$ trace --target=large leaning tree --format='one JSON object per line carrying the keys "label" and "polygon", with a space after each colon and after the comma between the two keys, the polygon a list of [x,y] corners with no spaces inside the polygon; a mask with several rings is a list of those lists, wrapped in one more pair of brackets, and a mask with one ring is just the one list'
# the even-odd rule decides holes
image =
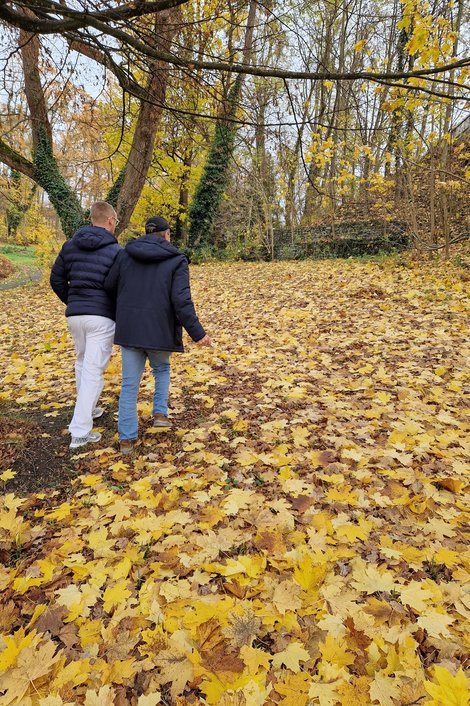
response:
{"label": "large leaning tree", "polygon": [[[116,206],[120,222],[119,231],[127,226],[146,179],[162,112],[172,108],[166,104],[166,90],[172,70],[183,70],[189,75],[204,71],[210,75],[233,76],[231,87],[214,118],[216,127],[206,166],[191,206],[192,221],[196,222],[198,212],[206,214],[209,203],[211,216],[204,223],[205,230],[211,228],[226,181],[227,168],[236,127],[242,121],[236,110],[244,75],[283,79],[287,91],[290,79],[307,82],[364,81],[447,97],[442,91],[448,82],[449,73],[470,65],[470,56],[418,69],[401,66],[380,70],[375,68],[330,70],[317,64],[314,70],[299,70],[260,64],[252,48],[256,2],[246,0],[246,33],[242,50],[228,60],[222,50],[220,57],[178,45],[178,29],[182,24],[181,7],[189,0],[136,0],[131,3],[120,3],[115,0],[96,2],[77,0],[68,4],[65,0],[0,0],[0,23],[9,30],[4,35],[11,46],[5,47],[4,55],[19,53],[23,72],[23,84],[27,102],[31,149],[28,154],[16,150],[7,135],[0,135],[0,160],[13,170],[28,177],[46,192],[59,217],[67,238],[87,217],[77,195],[61,171],[55,150],[54,132],[41,65],[41,46],[51,38],[64,44],[69,50],[83,55],[114,76],[124,94],[138,99],[139,110],[127,159],[106,198]],[[203,233],[193,228],[191,241],[196,247],[204,238]],[[465,98],[464,87],[456,85],[452,98]],[[262,35],[264,26],[259,22],[255,31]],[[209,6],[206,22],[214,22]],[[425,89],[422,79],[427,79]]]}
{"label": "large leaning tree", "polygon": [[[21,59],[24,87],[28,109],[31,149],[29,155],[18,152],[4,139],[0,139],[0,159],[13,170],[28,177],[46,192],[59,217],[64,234],[68,237],[86,221],[86,214],[75,192],[62,173],[55,153],[54,134],[51,117],[52,106],[48,105],[44,78],[41,74],[41,34],[50,34],[35,31],[40,13],[38,9],[14,4],[19,21],[7,22],[10,26],[15,25],[19,30],[11,35]],[[171,64],[155,56],[143,56],[134,65],[135,72],[139,74],[139,107],[131,144],[125,163],[105,198],[116,207],[120,221],[118,230],[122,231],[127,225],[143,188],[152,157],[156,135],[165,101],[165,96]],[[145,40],[156,53],[171,51],[172,42],[181,21],[179,6],[182,2],[163,0],[152,4],[151,10],[129,22],[128,31]],[[103,36],[85,31],[68,31],[69,23],[65,23],[64,29],[56,32],[70,48],[109,71],[126,90],[130,71],[125,65],[132,65],[125,46],[119,47],[120,57],[116,62]]]}

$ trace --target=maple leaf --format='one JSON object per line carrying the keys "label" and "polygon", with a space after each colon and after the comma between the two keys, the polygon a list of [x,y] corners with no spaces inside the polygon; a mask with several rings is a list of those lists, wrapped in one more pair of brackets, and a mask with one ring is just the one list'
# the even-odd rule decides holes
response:
{"label": "maple leaf", "polygon": [[457,494],[460,494],[463,489],[468,486],[468,482],[464,480],[460,480],[456,478],[441,478],[434,481],[437,486],[445,489]]}
{"label": "maple leaf", "polygon": [[80,480],[81,484],[87,487],[91,487],[96,485],[102,482],[103,478],[100,474],[89,474],[85,476],[82,476]]}
{"label": "maple leaf", "polygon": [[376,672],[374,679],[370,685],[369,691],[372,702],[378,702],[382,706],[397,706],[397,700],[399,699],[400,693],[398,680],[390,678],[390,677],[380,672]]}
{"label": "maple leaf", "polygon": [[70,662],[60,670],[53,680],[52,685],[54,689],[59,690],[66,685],[74,687],[80,684],[86,683],[92,670],[89,659],[79,659]]}
{"label": "maple leaf", "polygon": [[292,436],[294,441],[294,445],[298,447],[304,447],[308,446],[309,442],[310,433],[307,428],[301,427],[296,427],[291,430]]}
{"label": "maple leaf", "polygon": [[161,703],[161,696],[160,692],[155,692],[148,695],[140,695],[137,701],[137,706],[157,706],[157,704]]}
{"label": "maple leaf", "polygon": [[179,651],[173,649],[171,650],[162,650],[155,658],[155,664],[160,668],[160,680],[161,684],[165,684],[171,682],[170,692],[173,699],[178,695],[182,693],[185,687],[187,682],[193,678],[193,666],[185,654]]}
{"label": "maple leaf", "polygon": [[69,612],[67,618],[68,622],[74,620],[81,614],[87,616],[89,613],[89,606],[95,603],[98,592],[84,585],[80,588],[74,584],[69,584],[66,588],[58,589],[56,593],[58,593],[57,604],[68,608]]}
{"label": "maple leaf", "polygon": [[361,676],[353,679],[350,683],[346,682],[343,683],[338,686],[337,691],[341,706],[368,706],[370,701],[369,696],[370,678],[365,676]]}
{"label": "maple leaf", "polygon": [[48,519],[62,520],[69,516],[72,510],[71,504],[67,502],[63,503],[54,510],[50,512],[47,516]]}
{"label": "maple leaf", "polygon": [[426,601],[432,598],[433,594],[430,590],[426,589],[418,582],[410,582],[407,586],[400,589],[400,598],[403,604],[408,605],[418,612],[424,611],[427,608]]}
{"label": "maple leaf", "polygon": [[465,674],[461,668],[454,677],[446,668],[437,665],[434,669],[432,682],[426,681],[424,685],[427,692],[431,695],[432,699],[425,702],[425,706],[468,706],[470,699],[470,692]]}
{"label": "maple leaf", "polygon": [[289,610],[295,611],[301,607],[302,603],[298,596],[300,589],[291,581],[286,580],[278,584],[275,589],[272,598],[272,602],[281,615],[284,615]]}
{"label": "maple leaf", "polygon": [[224,637],[221,631],[220,624],[217,619],[213,617],[209,620],[197,626],[196,631],[199,651],[210,651],[217,647],[220,643],[224,641]]}
{"label": "maple leaf", "polygon": [[110,612],[114,607],[125,601],[131,595],[131,591],[128,588],[128,582],[122,578],[112,586],[106,589],[103,595],[104,609],[106,612]]}
{"label": "maple leaf", "polygon": [[284,706],[305,706],[309,697],[309,690],[310,678],[308,674],[302,673],[293,674],[286,676],[282,681],[278,681],[275,686],[275,691],[279,694],[283,695],[284,697],[280,703]]}
{"label": "maple leaf", "polygon": [[115,693],[113,688],[109,685],[105,685],[100,688],[98,692],[91,690],[87,690],[85,696],[84,706],[114,706]]}
{"label": "maple leaf", "polygon": [[240,466],[245,467],[251,466],[256,464],[259,459],[258,455],[249,450],[245,450],[237,456],[237,462]]}
{"label": "maple leaf", "polygon": [[236,693],[252,681],[252,677],[243,675],[234,679],[232,674],[227,674],[221,673],[220,675],[214,674],[208,674],[206,678],[201,682],[200,689],[205,695],[207,703],[215,706],[219,704],[221,698],[226,694],[235,699],[235,704],[237,698]]}
{"label": "maple leaf", "polygon": [[4,663],[10,663],[10,667],[0,674],[0,692],[4,692],[2,699],[2,706],[7,706],[14,703],[21,703],[22,699],[26,697],[28,693],[37,691],[35,685],[36,681],[50,674],[51,669],[60,658],[56,653],[56,647],[55,643],[33,632],[32,639],[25,640],[21,639],[15,646],[21,649],[15,656],[13,664],[9,655],[4,657]]}
{"label": "maple leaf", "polygon": [[449,637],[450,635],[448,628],[454,621],[455,619],[444,613],[430,610],[426,613],[421,614],[417,620],[417,624],[426,630],[431,637]]}
{"label": "maple leaf", "polygon": [[249,670],[250,674],[258,674],[260,666],[267,671],[270,669],[270,663],[272,656],[260,649],[254,648],[245,644],[240,648],[240,655]]}
{"label": "maple leaf", "polygon": [[246,697],[242,691],[238,691],[234,693],[232,692],[226,692],[222,693],[218,702],[218,706],[247,706]]}
{"label": "maple leaf", "polygon": [[242,687],[242,692],[245,697],[247,706],[264,706],[267,702],[270,693],[272,689],[272,684],[264,685],[252,679],[246,685]]}
{"label": "maple leaf", "polygon": [[359,563],[353,570],[353,580],[352,584],[356,590],[365,592],[371,594],[378,592],[386,592],[394,590],[395,586],[395,582],[393,574],[387,571],[380,571],[378,567],[372,564],[367,565],[363,563]]}
{"label": "maple leaf", "polygon": [[252,609],[249,608],[240,612],[233,611],[228,615],[229,626],[224,629],[224,633],[229,639],[232,645],[239,648],[245,645],[250,645],[252,641],[256,636],[261,624],[260,618],[256,616]]}
{"label": "maple leaf", "polygon": [[340,666],[346,666],[351,665],[354,661],[354,655],[347,651],[347,644],[342,640],[329,635],[328,635],[323,643],[320,644],[320,650],[323,660]]}
{"label": "maple leaf", "polygon": [[162,597],[169,603],[176,600],[187,598],[191,595],[191,588],[189,580],[182,580],[171,582],[169,581],[161,584],[159,592]]}
{"label": "maple leaf", "polygon": [[0,670],[4,671],[16,663],[16,660],[19,654],[25,649],[31,646],[35,638],[35,632],[33,631],[26,635],[24,629],[20,628],[11,636],[7,635],[3,637],[5,648],[0,654]]}
{"label": "maple leaf", "polygon": [[300,672],[300,661],[309,661],[310,655],[300,642],[291,642],[286,649],[274,655],[272,661],[273,668],[278,669],[283,665],[288,669],[295,673]]}
{"label": "maple leaf", "polygon": [[232,489],[223,503],[225,512],[229,515],[235,515],[242,509],[249,507],[253,502],[256,496],[256,494],[252,491],[237,489]]}
{"label": "maple leaf", "polygon": [[314,555],[306,551],[304,551],[294,570],[294,579],[303,589],[308,590],[318,586],[322,583],[326,573],[326,563],[322,555]]}
{"label": "maple leaf", "polygon": [[412,702],[421,703],[422,699],[426,697],[426,693],[424,687],[424,683],[418,676],[418,681],[416,680],[419,670],[407,679],[403,679],[400,689],[400,703],[413,704]]}
{"label": "maple leaf", "polygon": [[311,699],[315,699],[315,703],[317,703],[321,706],[335,706],[338,702],[338,694],[337,690],[340,682],[333,683],[311,683],[308,694]]}

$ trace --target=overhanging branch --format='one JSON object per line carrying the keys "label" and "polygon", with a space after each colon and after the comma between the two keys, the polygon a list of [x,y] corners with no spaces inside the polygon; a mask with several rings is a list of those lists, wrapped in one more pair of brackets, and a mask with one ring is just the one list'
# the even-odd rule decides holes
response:
{"label": "overhanging branch", "polygon": [[[148,15],[185,4],[189,0],[159,0],[152,2],[139,1],[121,6],[95,12],[90,12],[84,9],[80,11],[49,0],[35,0],[31,3],[26,1],[14,3],[14,6],[29,10],[37,15],[37,17],[25,16],[11,8],[13,4],[0,0],[0,18],[20,29],[39,34],[59,34],[66,31],[83,28],[89,25],[92,19],[104,22],[117,21],[123,21]],[[60,15],[60,19],[55,19],[48,14]]]}
{"label": "overhanging branch", "polygon": [[34,164],[17,152],[6,143],[0,139],[0,161],[15,170],[34,180],[35,176]]}
{"label": "overhanging branch", "polygon": [[117,39],[125,45],[129,46],[136,50],[139,54],[164,61],[176,67],[193,68],[250,75],[269,78],[320,80],[344,80],[348,81],[377,79],[395,81],[399,79],[417,78],[435,75],[470,66],[470,56],[441,66],[409,71],[393,72],[359,71],[352,72],[308,71],[295,71],[257,66],[239,63],[220,61],[206,61],[194,59],[187,59],[168,52],[154,49],[138,39],[118,28],[108,27],[94,20],[89,24],[96,29]]}

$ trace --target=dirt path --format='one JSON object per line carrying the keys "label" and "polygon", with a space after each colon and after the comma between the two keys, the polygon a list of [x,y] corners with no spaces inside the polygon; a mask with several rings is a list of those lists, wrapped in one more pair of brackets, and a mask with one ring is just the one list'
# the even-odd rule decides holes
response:
{"label": "dirt path", "polygon": [[0,283],[0,291],[4,291],[20,287],[40,280],[41,278],[41,271],[34,267],[24,267],[15,272],[13,276]]}
{"label": "dirt path", "polygon": [[5,402],[0,402],[0,471],[10,469],[16,473],[15,478],[9,481],[8,492],[13,492],[20,496],[62,486],[69,486],[70,480],[73,476],[74,464],[68,460],[68,436],[65,432],[69,416],[64,412],[59,416],[48,416],[42,411],[25,409]]}

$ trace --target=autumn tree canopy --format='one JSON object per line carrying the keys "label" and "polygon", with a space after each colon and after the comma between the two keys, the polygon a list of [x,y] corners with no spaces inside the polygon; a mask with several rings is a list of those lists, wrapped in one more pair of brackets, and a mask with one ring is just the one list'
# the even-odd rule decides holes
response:
{"label": "autumn tree canopy", "polygon": [[[27,177],[43,189],[59,215],[63,231],[69,236],[86,216],[86,207],[96,193],[96,187],[77,195],[76,182],[87,180],[92,169],[100,182],[99,195],[116,205],[123,231],[146,204],[160,202],[164,211],[175,220],[179,239],[195,247],[218,245],[246,239],[239,218],[249,213],[248,232],[269,246],[278,227],[293,228],[323,219],[341,221],[344,203],[360,205],[359,211],[390,220],[406,206],[406,218],[416,238],[423,230],[415,173],[422,158],[429,160],[430,246],[440,247],[440,238],[450,243],[453,213],[467,178],[455,167],[449,141],[454,125],[465,116],[470,61],[467,38],[468,18],[462,0],[430,6],[422,1],[403,0],[382,5],[375,0],[296,7],[288,0],[269,6],[246,2],[227,7],[217,0],[197,5],[179,0],[125,4],[68,4],[43,1],[1,3],[0,18],[5,28],[3,66],[6,107],[0,144],[0,160],[15,173]],[[81,156],[65,145],[64,122],[75,135],[78,123],[94,130],[99,120],[102,129]],[[89,97],[90,86],[79,73],[86,64],[106,86],[106,95]],[[72,86],[84,96],[85,105],[67,116],[66,104]],[[19,94],[24,100],[11,112]],[[22,126],[29,124],[26,141]],[[74,168],[66,156],[73,155]]]}

